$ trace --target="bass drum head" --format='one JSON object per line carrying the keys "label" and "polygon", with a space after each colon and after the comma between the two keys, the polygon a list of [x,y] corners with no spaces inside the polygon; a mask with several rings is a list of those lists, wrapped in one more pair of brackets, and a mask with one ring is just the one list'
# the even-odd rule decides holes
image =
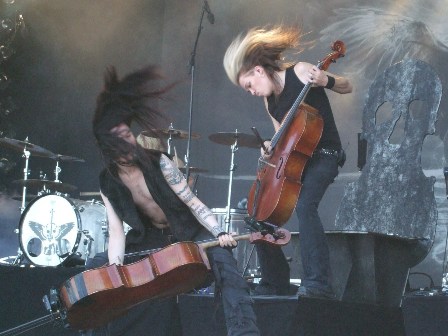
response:
{"label": "bass drum head", "polygon": [[63,196],[49,194],[41,196],[32,201],[26,208],[21,217],[19,231],[20,246],[25,256],[32,264],[40,266],[56,266],[60,264],[77,249],[80,236],[80,218],[71,201]]}

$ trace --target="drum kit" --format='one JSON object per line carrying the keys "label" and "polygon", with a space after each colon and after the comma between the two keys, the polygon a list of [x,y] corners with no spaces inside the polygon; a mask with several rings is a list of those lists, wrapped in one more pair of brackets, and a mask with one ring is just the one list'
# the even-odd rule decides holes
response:
{"label": "drum kit", "polygon": [[[78,259],[77,263],[82,263],[97,253],[105,251],[107,242],[107,224],[105,206],[96,200],[86,201],[70,198],[70,194],[77,190],[76,186],[60,181],[59,176],[62,171],[61,162],[84,162],[83,159],[71,156],[56,154],[42,147],[29,142],[27,137],[24,141],[7,138],[0,138],[0,147],[6,148],[21,152],[24,159],[23,179],[16,180],[12,183],[22,188],[19,227],[15,230],[19,237],[19,244],[18,253],[14,260],[9,259],[11,265],[58,266],[71,260]],[[29,160],[33,156],[55,160],[54,180],[49,180],[41,171],[39,179],[29,179]],[[30,194],[29,189],[37,190],[37,194]]]}
{"label": "drum kit", "polygon": [[[108,226],[105,208],[101,202],[95,200],[87,201],[71,198],[70,194],[77,190],[76,186],[60,181],[61,163],[70,162],[84,162],[83,159],[71,156],[56,154],[42,147],[29,142],[27,137],[24,141],[8,138],[0,138],[0,146],[22,152],[24,163],[23,178],[12,182],[22,188],[21,201],[21,216],[18,230],[19,242],[18,256],[10,263],[15,265],[30,264],[36,266],[53,266],[66,265],[67,261],[75,257],[84,262],[90,257],[107,249],[108,237]],[[231,209],[230,205],[234,172],[236,171],[235,154],[240,147],[260,148],[260,143],[257,137],[252,135],[241,133],[236,130],[233,132],[221,132],[209,135],[209,139],[218,144],[229,146],[231,151],[227,204],[225,208],[215,208],[210,210],[217,216],[219,222],[230,232],[245,233],[244,218],[247,214],[245,209]],[[29,179],[29,162],[31,156],[49,158],[55,161],[54,180],[47,179],[45,175],[41,173],[38,179]],[[183,140],[188,138],[188,132],[176,129],[171,125],[166,129],[153,129],[149,131],[142,131],[141,135],[146,137],[156,136],[167,141],[167,153],[173,155],[173,139]],[[257,256],[252,257],[253,251],[248,252],[248,243],[240,242],[238,248],[234,252],[244,274],[253,274],[258,268]],[[185,167],[179,166],[180,171],[186,175],[187,170],[192,173],[199,174],[209,172],[205,169],[196,167]],[[190,139],[199,139],[201,135],[193,133]],[[39,190],[36,194],[30,194],[29,189]]]}

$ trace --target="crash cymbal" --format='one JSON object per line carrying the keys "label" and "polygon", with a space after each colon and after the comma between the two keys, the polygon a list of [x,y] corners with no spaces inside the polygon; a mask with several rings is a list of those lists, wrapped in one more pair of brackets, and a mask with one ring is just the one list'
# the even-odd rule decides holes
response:
{"label": "crash cymbal", "polygon": [[241,147],[260,148],[261,146],[256,136],[248,134],[243,133],[231,132],[220,132],[209,135],[209,139],[214,142],[220,144],[230,146],[234,144],[236,139],[238,140],[237,145]]}
{"label": "crash cymbal", "polygon": [[33,179],[29,179],[25,180],[21,179],[22,180],[17,180],[13,181],[14,184],[18,184],[22,186],[39,188],[52,190],[53,191],[57,191],[65,193],[69,193],[74,191],[78,188],[77,187],[70,184],[59,182],[52,181],[48,180]]}
{"label": "crash cymbal", "polygon": [[58,161],[75,162],[85,162],[85,160],[83,159],[71,156],[64,155],[58,154],[57,154],[52,157],[51,158]]}
{"label": "crash cymbal", "polygon": [[[186,131],[178,129],[170,128],[166,128],[168,129],[153,129],[150,131],[143,131],[140,133],[146,136],[154,136],[154,133],[158,134],[161,137],[167,139],[171,136],[172,139],[188,139],[188,131]],[[191,139],[199,139],[200,135],[197,133],[192,132],[191,137]]]}
{"label": "crash cymbal", "polygon": [[[201,173],[208,172],[208,170],[206,169],[204,169],[196,167],[190,167],[189,170],[190,173]],[[179,169],[181,172],[185,174],[186,172],[186,167],[179,167]]]}
{"label": "crash cymbal", "polygon": [[44,157],[51,157],[55,155],[55,154],[48,150],[44,148],[31,143],[26,140],[24,141],[13,139],[8,138],[4,137],[6,138],[0,138],[0,146],[6,147],[15,150],[19,151],[23,151],[25,148],[29,151],[31,155],[35,156]]}

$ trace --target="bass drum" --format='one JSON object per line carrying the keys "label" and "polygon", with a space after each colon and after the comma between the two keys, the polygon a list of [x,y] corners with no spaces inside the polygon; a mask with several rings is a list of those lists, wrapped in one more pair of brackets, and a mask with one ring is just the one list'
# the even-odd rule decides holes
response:
{"label": "bass drum", "polygon": [[[260,277],[260,268],[258,260],[257,253],[255,249],[255,245],[251,244],[246,240],[240,240],[237,247],[233,251],[234,256],[237,261],[238,269],[244,277]],[[235,232],[238,234],[244,234],[250,232],[245,223],[244,218],[248,216],[247,210],[237,209],[230,209],[230,219],[229,232]],[[219,224],[225,229],[227,225],[226,220],[227,212],[227,208],[212,208],[211,210],[216,216]]]}
{"label": "bass drum", "polygon": [[57,266],[69,257],[75,255],[84,259],[106,249],[107,241],[107,224],[105,206],[96,201],[83,201],[52,194],[47,194],[34,199],[26,208],[21,217],[19,231],[20,247],[27,259],[33,264],[39,266]]}

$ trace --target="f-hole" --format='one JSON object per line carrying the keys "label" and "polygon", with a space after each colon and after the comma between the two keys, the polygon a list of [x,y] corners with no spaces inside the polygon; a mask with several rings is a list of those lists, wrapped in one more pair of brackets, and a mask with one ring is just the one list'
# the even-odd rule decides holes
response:
{"label": "f-hole", "polygon": [[393,128],[388,139],[389,143],[394,144],[401,144],[404,138],[405,132],[404,133],[405,125],[405,119],[402,113],[398,119],[395,123],[395,125],[392,125],[394,119],[393,110],[393,106],[389,101],[385,102],[377,109],[375,119],[377,125],[385,126],[385,124],[392,124],[389,126]]}
{"label": "f-hole", "polygon": [[284,162],[283,157],[280,157],[279,159],[279,163],[278,168],[276,174],[276,178],[279,179],[281,178],[281,173],[280,173],[282,169],[283,164]]}

